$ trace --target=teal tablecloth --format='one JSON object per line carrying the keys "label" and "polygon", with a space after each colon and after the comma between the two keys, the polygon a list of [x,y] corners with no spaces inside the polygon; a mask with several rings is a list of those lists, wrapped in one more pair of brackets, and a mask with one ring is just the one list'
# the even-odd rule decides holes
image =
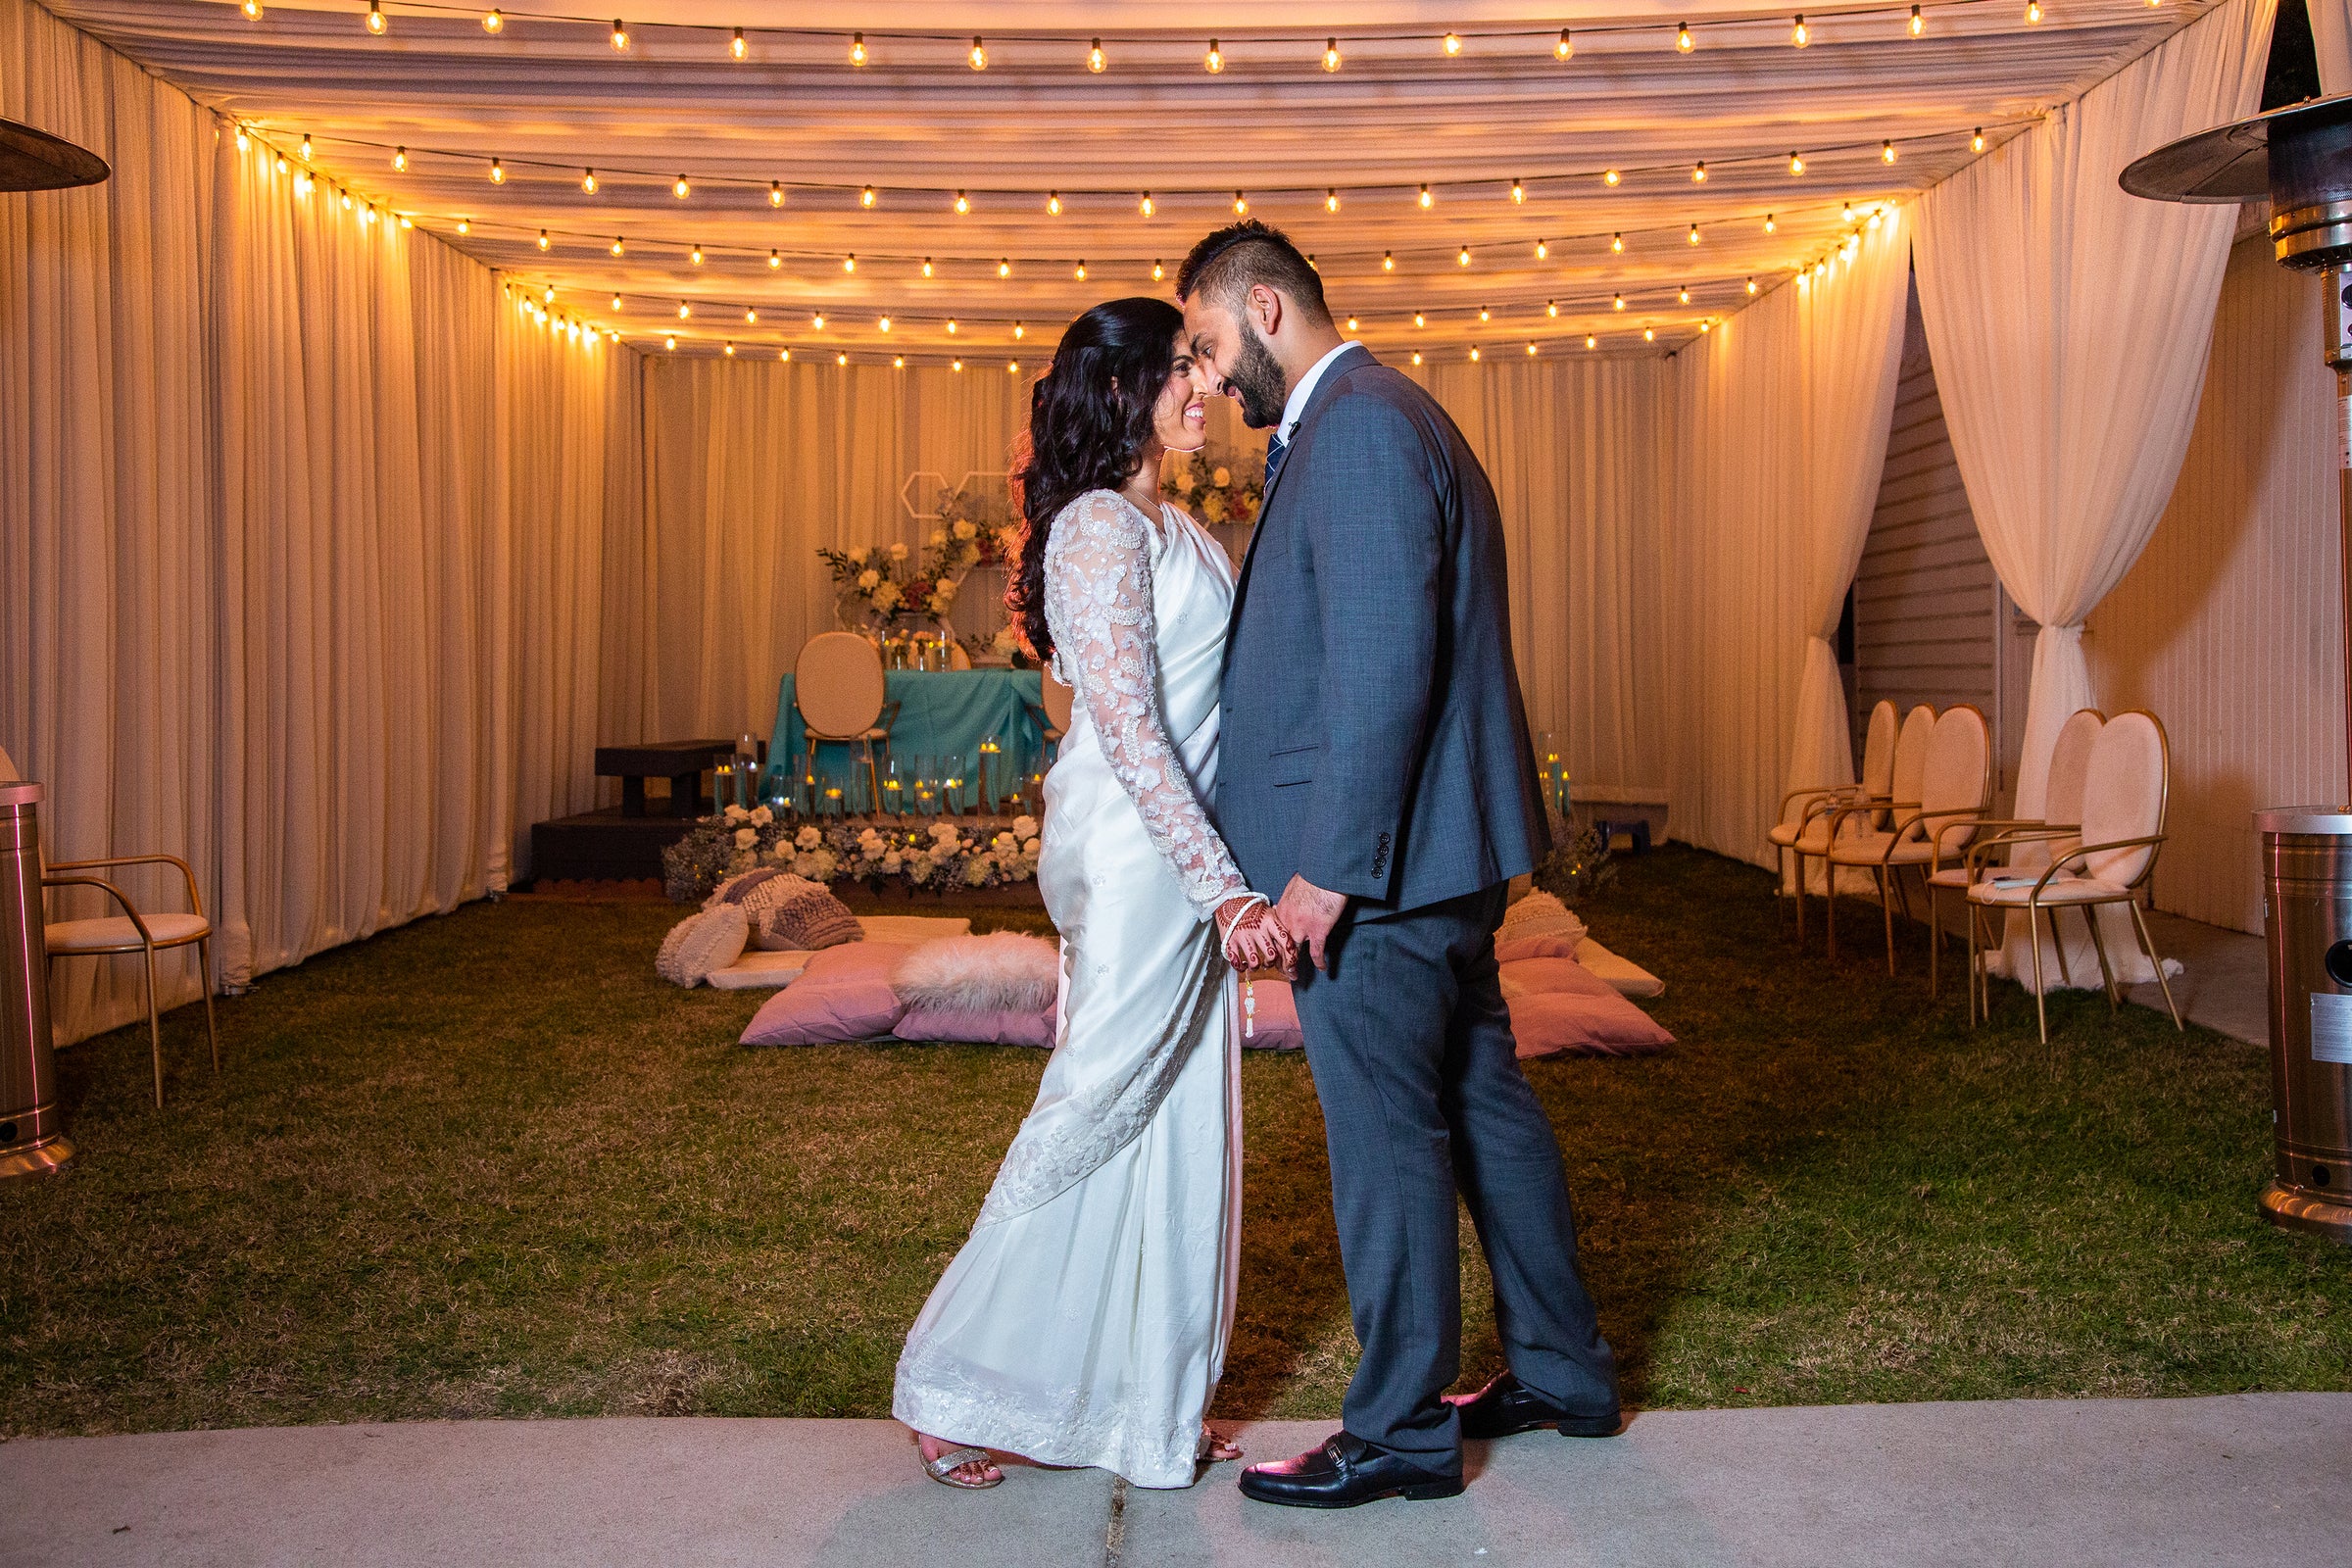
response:
{"label": "teal tablecloth", "polygon": [[[1004,747],[990,768],[993,789],[999,800],[1017,795],[1028,772],[1043,766],[1044,746],[1038,724],[1028,706],[1041,702],[1041,676],[1035,669],[978,669],[935,672],[893,670],[886,674],[887,699],[900,705],[890,739],[890,755],[899,762],[902,775],[910,775],[917,758],[961,757],[968,782],[963,793],[966,808],[979,803],[978,753],[983,738],[994,733]],[[793,772],[805,756],[805,728],[794,699],[795,677],[788,671],[781,678],[763,797],[776,788],[791,796]],[[852,746],[819,745],[818,785],[841,784],[850,809],[868,808],[865,773]]]}

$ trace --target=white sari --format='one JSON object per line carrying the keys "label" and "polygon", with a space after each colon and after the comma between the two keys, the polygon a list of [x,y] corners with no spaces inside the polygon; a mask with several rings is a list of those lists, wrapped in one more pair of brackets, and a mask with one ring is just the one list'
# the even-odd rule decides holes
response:
{"label": "white sari", "polygon": [[1113,492],[1092,491],[1057,516],[1048,549],[1046,597],[1058,669],[1077,694],[1070,727],[1048,780],[1040,885],[1063,942],[1056,1048],[971,1235],[917,1317],[899,1364],[893,1413],[919,1432],[1063,1466],[1102,1466],[1145,1488],[1186,1487],[1195,1479],[1201,1420],[1220,1377],[1234,1314],[1240,1194],[1238,1034],[1234,976],[1217,952],[1213,910],[1246,887],[1200,803],[1213,787],[1219,727],[1218,689],[1234,573],[1222,550],[1181,510],[1164,506],[1158,525]]}

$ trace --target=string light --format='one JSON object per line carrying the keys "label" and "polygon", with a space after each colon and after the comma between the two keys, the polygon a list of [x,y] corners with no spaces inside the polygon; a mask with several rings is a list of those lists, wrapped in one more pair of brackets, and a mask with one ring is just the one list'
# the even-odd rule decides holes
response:
{"label": "string light", "polygon": [[963,369],[963,362],[959,358],[952,360],[951,367],[952,370],[959,372]]}
{"label": "string light", "polygon": [[1491,308],[1482,305],[1479,312],[1479,318],[1482,323],[1491,321],[1492,318]]}
{"label": "string light", "polygon": [[1482,357],[1480,348],[1473,346],[1469,351],[1469,358],[1472,363],[1478,363]]}
{"label": "string light", "polygon": [[1327,73],[1336,73],[1341,69],[1342,59],[1336,43],[1336,37],[1329,37],[1322,58],[1322,69]]}
{"label": "string light", "polygon": [[1676,46],[1680,52],[1690,53],[1696,45],[1688,24],[1678,24],[1678,31]]}
{"label": "string light", "polygon": [[1459,251],[1457,255],[1457,264],[1461,267],[1466,268],[1470,266],[1472,261],[1472,256],[1468,247],[1464,246]]}
{"label": "string light", "polygon": [[[470,223],[468,219],[461,218],[457,224],[457,231],[462,237],[470,233]],[[283,165],[281,160],[280,169],[282,173]]]}
{"label": "string light", "polygon": [[592,168],[584,170],[581,183],[581,187],[584,193],[592,195],[596,193],[599,187]]}
{"label": "string light", "polygon": [[1792,151],[1788,160],[1788,166],[1790,176],[1800,176],[1805,172],[1806,165],[1800,152]]}
{"label": "string light", "polygon": [[1890,165],[1896,162],[1897,154],[1895,143],[1890,139],[1883,141],[1882,152],[1882,158],[1885,163]]}
{"label": "string light", "polygon": [[1688,235],[1688,242],[1694,246],[1699,244],[1701,240],[1700,231],[1698,226],[1695,222],[1690,225]]}
{"label": "string light", "polygon": [[1384,251],[1383,262],[1383,270],[1393,272],[1396,269],[1396,263],[1392,252]]}
{"label": "string light", "polygon": [[1986,145],[1982,127],[1978,127],[1973,132],[1970,145],[1972,153],[1983,153]]}
{"label": "string light", "polygon": [[[301,139],[299,147],[299,155],[304,162],[310,162],[313,157],[312,139],[309,133],[305,132]],[[497,161],[493,159],[494,169]]]}
{"label": "string light", "polygon": [[243,0],[242,7],[243,13],[249,20],[256,21],[262,20],[264,13],[264,7],[260,0]]}
{"label": "string light", "polygon": [[864,68],[868,61],[868,54],[861,32],[855,32],[849,51],[849,60],[854,68]]}
{"label": "string light", "polygon": [[1693,183],[1704,183],[1707,178],[1706,167],[1702,160],[1694,164],[1690,177]]}
{"label": "string light", "polygon": [[1425,211],[1432,209],[1434,205],[1434,196],[1428,184],[1424,183],[1419,187],[1418,204]]}
{"label": "string light", "polygon": [[625,52],[629,47],[630,40],[622,19],[614,18],[611,35],[611,46],[617,52]]}
{"label": "string light", "polygon": [[1623,253],[1625,249],[1625,243],[1621,232],[1612,235],[1611,248],[1613,253]]}
{"label": "string light", "polygon": [[1062,204],[1057,192],[1050,192],[1046,204],[1046,210],[1050,216],[1059,216],[1062,211]]}
{"label": "string light", "polygon": [[877,202],[877,194],[872,186],[866,185],[860,191],[859,201],[862,208],[871,209],[875,207]]}
{"label": "string light", "polygon": [[686,175],[682,173],[675,178],[672,185],[673,197],[682,200],[687,199],[691,193],[691,185]]}
{"label": "string light", "polygon": [[1775,233],[1777,229],[1777,222],[1775,214],[1768,213],[1763,223],[1763,231],[1769,235]]}
{"label": "string light", "polygon": [[879,318],[878,325],[881,332],[887,335],[892,329],[892,318],[886,314]]}
{"label": "string light", "polygon": [[905,369],[906,362],[903,356],[894,356],[893,363],[893,368]]}
{"label": "string light", "polygon": [[1537,342],[1531,341],[1526,344],[1526,352],[1528,356],[1532,358],[1537,356],[1539,352]]}
{"label": "string light", "polygon": [[772,180],[769,193],[769,200],[772,208],[781,208],[785,201],[785,191],[780,180]]}
{"label": "string light", "polygon": [[1551,318],[1556,318],[1560,313],[1556,301],[1546,301],[1546,315]]}
{"label": "string light", "polygon": [[1620,184],[1622,177],[1619,171],[1613,168],[1605,171],[1602,177],[1605,186],[1614,188]]}
{"label": "string light", "polygon": [[1087,269],[1086,264],[1082,259],[1077,262],[1074,270],[1074,276],[1077,281],[1084,281],[1087,276]]}
{"label": "string light", "polygon": [[[537,243],[539,249],[545,252],[551,249],[551,239],[547,229],[543,228],[539,232]],[[348,205],[348,198],[345,204]]]}
{"label": "string light", "polygon": [[1554,48],[1555,58],[1563,63],[1573,59],[1574,49],[1570,29],[1563,27]]}
{"label": "string light", "polygon": [[1336,214],[1341,210],[1341,201],[1336,187],[1327,187],[1324,205],[1327,213]]}
{"label": "string light", "polygon": [[1526,198],[1524,188],[1520,179],[1515,177],[1511,181],[1509,192],[1511,201],[1515,204],[1524,204]]}
{"label": "string light", "polygon": [[821,310],[812,314],[812,329],[820,332],[825,329],[826,319]]}
{"label": "string light", "polygon": [[934,266],[930,257],[924,257],[921,266],[921,275],[926,278],[934,277]]}
{"label": "string light", "polygon": [[779,349],[779,363],[790,363],[791,357],[791,350],[788,345]]}
{"label": "string light", "polygon": [[1910,35],[1915,38],[1922,36],[1926,29],[1926,23],[1921,5],[1914,4],[1909,11],[1908,28]]}
{"label": "string light", "polygon": [[704,252],[699,243],[690,248],[690,258],[691,264],[698,267],[704,264],[705,257]]}
{"label": "string light", "polygon": [[1413,366],[1420,367],[1423,363],[1423,356],[1421,352],[1416,350],[1411,354],[1411,362]]}
{"label": "string light", "polygon": [[1443,51],[1449,57],[1458,56],[1462,50],[1462,40],[1458,34],[1449,30],[1443,36]]}
{"label": "string light", "polygon": [[837,354],[836,363],[838,367],[846,368],[849,363],[849,359],[845,351]]}
{"label": "string light", "polygon": [[1539,238],[1535,247],[1535,252],[1537,259],[1542,260],[1546,259],[1548,255],[1548,246],[1545,240]]}
{"label": "string light", "polygon": [[[399,147],[396,151],[391,163],[392,167],[396,172],[405,172],[410,165],[405,147]],[[239,145],[242,150],[245,138],[241,128],[238,134]]]}
{"label": "string light", "polygon": [[674,334],[665,334],[664,341],[664,349],[670,351],[675,351],[677,344],[677,340]]}
{"label": "string light", "polygon": [[248,132],[244,125],[238,124],[235,128],[234,137],[237,150],[242,153],[248,150],[250,144]]}
{"label": "string light", "polygon": [[1000,279],[1007,279],[1012,275],[1008,258],[1001,259],[997,270]]}
{"label": "string light", "polygon": [[1745,279],[1745,290],[1748,295],[1753,296],[1759,292],[1758,284],[1752,275]]}
{"label": "string light", "polygon": [[2038,24],[2042,19],[2042,10],[2039,0],[2028,0],[2025,12],[2025,19],[2028,24]]}
{"label": "string light", "polygon": [[959,189],[956,193],[954,201],[954,210],[960,215],[968,214],[970,210],[970,204],[965,192]]}
{"label": "string light", "polygon": [[490,182],[494,184],[503,184],[506,180],[507,176],[500,159],[494,157],[490,161],[488,175]]}
{"label": "string light", "polygon": [[1225,68],[1225,61],[1217,39],[1211,37],[1208,48],[1203,60],[1204,69],[1210,74],[1220,74]]}
{"label": "string light", "polygon": [[771,270],[779,270],[781,266],[780,250],[772,248],[767,262]]}
{"label": "string light", "polygon": [[1152,270],[1152,277],[1154,282],[1161,281],[1164,276],[1164,270],[1160,259],[1154,259]]}
{"label": "string light", "polygon": [[1100,74],[1105,71],[1107,62],[1100,37],[1092,39],[1087,59],[1087,67],[1091,73]]}
{"label": "string light", "polygon": [[1807,47],[1810,41],[1809,29],[1806,24],[1803,14],[1799,13],[1794,18],[1790,40],[1792,46],[1799,49]]}
{"label": "string light", "polygon": [[1584,343],[1588,350],[1593,350],[1597,348],[1597,337],[1589,333]]}
{"label": "string light", "polygon": [[353,200],[348,191],[340,192],[340,199],[343,210],[350,211],[353,207]]}
{"label": "string light", "polygon": [[1358,319],[1354,315],[1350,315],[1347,318],[1346,324],[1347,330],[1353,332],[1358,329]]}
{"label": "string light", "polygon": [[611,309],[617,314],[623,310],[623,297],[617,292],[612,296]]}
{"label": "string light", "polygon": [[726,357],[734,357],[735,353],[735,347],[731,340],[723,342],[722,351]]}
{"label": "string light", "polygon": [[736,26],[729,46],[732,57],[739,62],[745,60],[748,55],[748,44],[743,29]]}
{"label": "string light", "polygon": [[1690,304],[1691,299],[1690,290],[1686,286],[1678,290],[1678,302],[1685,305]]}
{"label": "string light", "polygon": [[1246,216],[1249,210],[1249,203],[1243,191],[1236,190],[1231,210],[1238,216]]}
{"label": "string light", "polygon": [[844,256],[843,269],[847,273],[854,273],[857,269],[857,260],[854,252]]}
{"label": "string light", "polygon": [[987,57],[983,41],[979,36],[975,35],[967,55],[967,59],[971,69],[976,72],[983,71],[987,68]]}
{"label": "string light", "polygon": [[950,318],[946,323],[946,330],[948,334],[955,335],[959,331],[958,321],[954,318]]}
{"label": "string light", "polygon": [[1017,341],[1025,338],[1025,325],[1020,321],[1016,320],[1013,324],[1012,335]]}
{"label": "string light", "polygon": [[1019,363],[1017,361],[1009,361],[1006,368],[1008,373],[1015,374],[1019,372],[1020,368]]}
{"label": "string light", "polygon": [[387,31],[388,22],[380,8],[380,0],[370,0],[369,10],[366,23],[368,30],[371,33],[380,36]]}
{"label": "string light", "polygon": [[497,34],[503,30],[504,20],[499,8],[493,7],[482,18],[482,26],[486,33]]}
{"label": "string light", "polygon": [[677,308],[677,315],[680,319],[691,319],[692,311],[690,302],[681,300]]}
{"label": "string light", "polygon": [[1613,297],[1613,309],[1620,312],[1626,310],[1626,303],[1623,296],[1621,292]]}
{"label": "string light", "polygon": [[1416,311],[1413,318],[1413,323],[1416,328],[1420,328],[1426,325],[1424,313]]}
{"label": "string light", "polygon": [[1841,212],[1841,220],[1848,224],[1853,223],[1855,213],[1851,203],[1849,199],[1843,205]]}
{"label": "string light", "polygon": [[1655,333],[1654,328],[1645,326],[1643,330],[1643,338],[1645,342],[1655,342]]}
{"label": "string light", "polygon": [[1142,194],[1138,209],[1139,215],[1147,219],[1152,218],[1155,212],[1155,206],[1150,191],[1146,191]]}

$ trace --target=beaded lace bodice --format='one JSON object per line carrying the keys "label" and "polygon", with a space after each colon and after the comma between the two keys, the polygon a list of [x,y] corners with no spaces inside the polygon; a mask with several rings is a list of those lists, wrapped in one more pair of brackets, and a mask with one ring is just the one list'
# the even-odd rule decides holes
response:
{"label": "beaded lace bodice", "polygon": [[1054,669],[1085,709],[1109,766],[1141,816],[1152,843],[1176,873],[1190,903],[1204,915],[1249,888],[1207,815],[1168,733],[1159,691],[1156,625],[1152,583],[1153,521],[1121,495],[1098,489],[1073,500],[1055,518],[1046,556],[1045,608],[1054,643]]}

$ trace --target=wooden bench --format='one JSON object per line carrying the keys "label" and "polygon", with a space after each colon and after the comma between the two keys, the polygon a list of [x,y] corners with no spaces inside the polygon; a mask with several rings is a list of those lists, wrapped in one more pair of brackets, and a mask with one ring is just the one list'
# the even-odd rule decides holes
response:
{"label": "wooden bench", "polygon": [[723,739],[665,742],[595,748],[594,772],[599,777],[619,777],[622,781],[621,815],[635,817],[647,816],[646,778],[666,777],[670,787],[670,815],[690,819],[701,815],[702,776],[716,757],[733,755],[735,742]]}

